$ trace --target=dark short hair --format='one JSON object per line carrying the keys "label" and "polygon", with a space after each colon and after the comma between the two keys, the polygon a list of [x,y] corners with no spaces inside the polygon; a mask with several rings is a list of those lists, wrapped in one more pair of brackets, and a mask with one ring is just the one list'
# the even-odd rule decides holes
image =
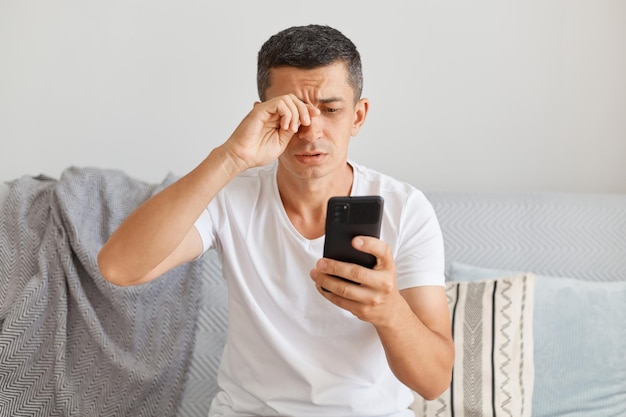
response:
{"label": "dark short hair", "polygon": [[352,41],[345,36],[339,31],[329,26],[317,25],[310,25],[306,26],[296,26],[281,31],[269,38],[263,45],[258,54],[257,77],[257,86],[259,97],[264,102],[266,90],[270,87],[270,69],[278,67],[290,66],[302,69],[313,69],[329,65],[338,62],[344,62],[348,70],[348,80],[354,91],[355,103],[361,96],[363,79],[360,55]]}

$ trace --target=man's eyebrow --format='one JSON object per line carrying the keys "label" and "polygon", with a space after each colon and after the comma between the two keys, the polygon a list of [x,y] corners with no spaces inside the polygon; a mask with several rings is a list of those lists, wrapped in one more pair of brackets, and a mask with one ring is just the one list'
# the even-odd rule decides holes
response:
{"label": "man's eyebrow", "polygon": [[323,98],[318,100],[319,103],[322,104],[327,104],[335,102],[339,102],[344,101],[343,98],[339,97],[330,97],[328,98]]}
{"label": "man's eyebrow", "polygon": [[[326,104],[345,101],[343,98],[339,97],[330,97],[328,98],[321,98],[316,100],[317,103],[320,104]],[[307,103],[307,101],[299,97],[299,98],[302,102]]]}

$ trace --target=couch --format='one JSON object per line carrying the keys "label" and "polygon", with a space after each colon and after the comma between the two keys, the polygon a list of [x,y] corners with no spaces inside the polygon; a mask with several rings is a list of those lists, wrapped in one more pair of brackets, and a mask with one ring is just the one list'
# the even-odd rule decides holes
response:
{"label": "couch", "polygon": [[[479,372],[492,378],[469,383],[481,385],[479,394],[464,399],[462,388],[453,393],[447,392],[440,399],[427,403],[417,398],[414,406],[417,415],[460,416],[488,416],[497,415],[546,417],[551,416],[626,416],[626,195],[613,195],[558,193],[492,193],[426,192],[435,209],[443,231],[447,263],[448,293],[454,289],[454,284],[461,281],[476,287],[475,291],[468,290],[474,306],[486,293],[493,298],[493,284],[502,282],[510,285],[511,293],[501,292],[496,295],[520,306],[523,286],[513,284],[531,276],[535,290],[527,296],[525,332],[516,327],[517,345],[527,344],[524,349],[512,349],[515,341],[510,342],[511,356],[526,353],[525,373],[520,379],[520,357],[501,358],[494,366],[503,367],[511,363],[515,376],[494,382],[493,371]],[[203,259],[206,276],[199,331],[181,411],[183,416],[199,416],[204,414],[217,387],[215,375],[224,338],[226,309],[224,285],[220,276],[219,260],[212,252]],[[470,358],[464,357],[467,347],[455,337],[457,356],[454,376]],[[488,317],[480,316],[483,323],[494,320],[496,313],[490,312]],[[457,326],[463,312],[456,310]],[[491,357],[490,347],[483,353]],[[464,306],[468,311],[470,302],[466,300]],[[501,403],[494,405],[494,396]]]}
{"label": "couch", "polygon": [[[452,385],[438,400],[425,401],[417,395],[413,407],[417,416],[626,416],[626,200],[626,195],[543,193],[488,193],[426,192],[438,215],[445,239],[447,290],[457,353]],[[2,394],[15,370],[0,373],[0,403],[39,411],[14,415],[42,415],[43,410],[56,410],[59,416],[71,410],[88,415],[128,415],[205,416],[217,388],[216,373],[226,333],[227,295],[216,253],[209,252],[187,269],[172,272],[174,276],[143,289],[120,291],[103,282],[94,268],[98,246],[133,207],[173,179],[167,177],[162,184],[146,184],[117,171],[69,168],[60,179],[32,180],[41,189],[52,189],[42,207],[69,198],[63,209],[82,214],[79,222],[53,210],[48,223],[62,217],[55,227],[67,229],[70,253],[61,264],[79,265],[65,270],[78,271],[78,284],[69,283],[66,287],[80,287],[86,295],[79,306],[87,305],[76,325],[102,335],[82,347],[86,351],[96,343],[94,358],[106,351],[111,360],[100,366],[99,375],[107,375],[108,382],[94,387],[95,393],[71,383],[78,369],[81,382],[92,377],[93,366],[77,365],[59,353],[68,347],[32,352],[56,370],[54,378],[43,371],[33,372],[28,354],[19,355],[19,366],[29,368],[22,380],[35,387],[33,373],[39,378],[70,382],[49,383],[23,401],[26,390],[10,385],[14,394]],[[22,179],[0,187],[0,203],[4,200],[0,223],[6,236],[16,232],[7,209],[21,193],[32,195],[30,204],[43,199],[38,192],[12,191]],[[0,347],[12,326],[6,304],[25,299],[29,282],[10,300],[0,285],[0,299],[6,306],[0,311]],[[19,267],[0,246],[0,278],[7,281]],[[150,328],[148,340],[127,318],[138,316]],[[163,341],[159,334],[175,331],[177,337]],[[107,318],[111,311],[124,312],[110,324]],[[150,388],[127,394],[138,383]],[[118,403],[115,407],[97,399],[103,396]],[[52,401],[34,401],[49,391]],[[67,333],[67,345],[79,346]],[[58,392],[64,392],[67,398],[61,405]],[[0,233],[0,245],[9,243]],[[71,309],[73,291],[67,291]],[[73,364],[57,369],[56,363]],[[58,334],[61,324],[50,331]],[[181,309],[180,303],[194,308]],[[143,308],[151,314],[139,314]]]}

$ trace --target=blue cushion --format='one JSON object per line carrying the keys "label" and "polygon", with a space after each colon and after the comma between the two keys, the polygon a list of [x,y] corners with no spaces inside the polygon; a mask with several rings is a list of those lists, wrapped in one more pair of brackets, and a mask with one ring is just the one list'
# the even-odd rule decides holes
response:
{"label": "blue cushion", "polygon": [[[533,401],[533,417],[553,416],[584,417],[595,416],[626,416],[626,282],[594,282],[568,278],[543,276],[537,275],[535,283],[534,327],[534,343],[535,379]],[[452,263],[448,277],[455,281],[471,281],[504,277],[518,272],[488,269],[456,263]]]}

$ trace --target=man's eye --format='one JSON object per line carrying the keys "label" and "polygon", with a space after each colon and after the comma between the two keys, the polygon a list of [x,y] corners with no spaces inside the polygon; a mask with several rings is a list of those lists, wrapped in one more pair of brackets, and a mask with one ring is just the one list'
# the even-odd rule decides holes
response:
{"label": "man's eye", "polygon": [[337,108],[327,108],[324,110],[328,113],[335,113],[339,111],[341,109]]}

